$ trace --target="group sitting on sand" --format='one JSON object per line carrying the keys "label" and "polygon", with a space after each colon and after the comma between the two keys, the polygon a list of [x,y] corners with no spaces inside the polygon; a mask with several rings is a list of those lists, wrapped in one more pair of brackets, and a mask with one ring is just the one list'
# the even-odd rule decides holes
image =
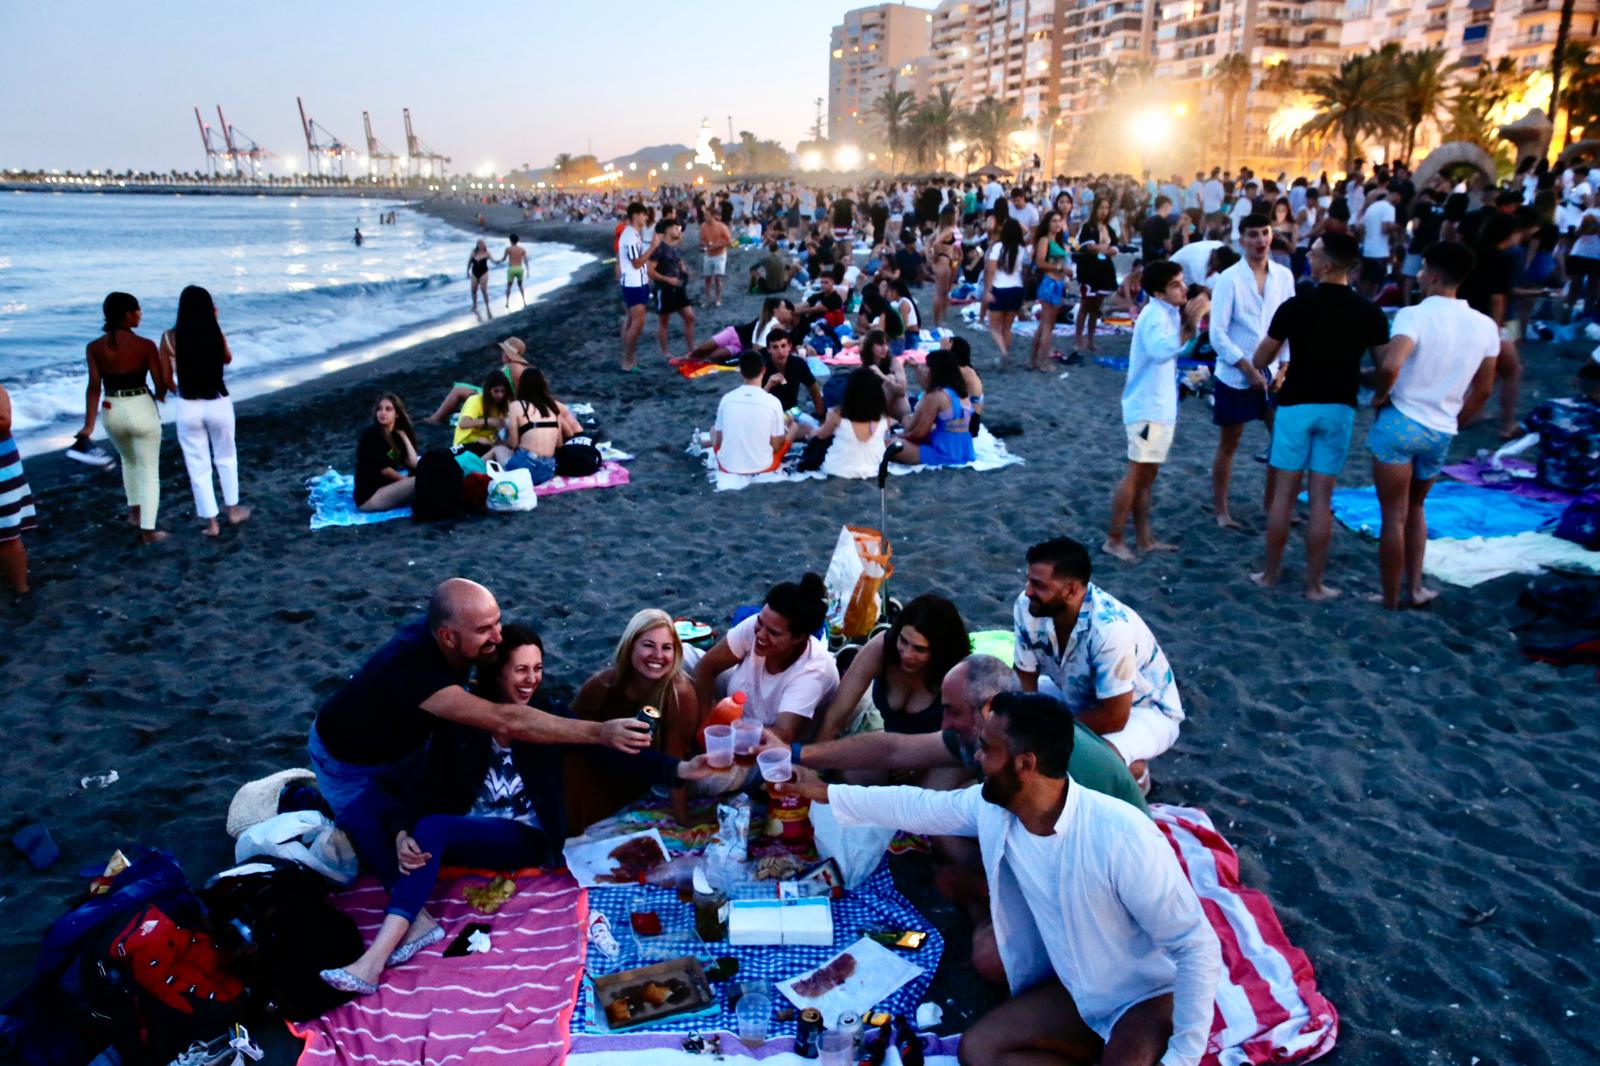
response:
{"label": "group sitting on sand", "polygon": [[[1119,1062],[1196,1061],[1209,1029],[1220,960],[1217,942],[1177,861],[1146,816],[1149,764],[1173,744],[1184,716],[1173,675],[1156,639],[1137,613],[1092,582],[1089,554],[1077,541],[1059,537],[1032,547],[1013,625],[1015,666],[972,652],[967,625],[949,599],[920,595],[849,659],[835,660],[822,638],[828,594],[817,574],[772,586],[760,605],[702,654],[684,646],[668,613],[643,609],[627,623],[612,662],[585,681],[570,709],[547,696],[544,647],[536,631],[503,621],[493,593],[472,581],[451,578],[434,589],[425,617],[403,627],[319,708],[308,748],[321,791],[366,866],[391,892],[384,922],[360,957],[321,975],[338,989],[367,995],[425,946],[452,935],[423,909],[441,865],[519,867],[549,861],[567,837],[660,786],[671,791],[675,818],[689,819],[688,796],[737,792],[757,784],[755,767],[714,768],[701,750],[701,728],[718,699],[742,692],[744,717],[762,725],[762,748],[787,747],[800,770],[789,788],[836,807],[842,823],[869,822],[942,835],[939,859],[975,921],[974,958],[985,977],[1009,984],[1015,997],[965,1034],[962,1045],[997,1056],[1053,1040],[1120,1053]],[[873,788],[899,773],[917,773],[918,789]],[[645,705],[660,710],[656,729],[638,719]],[[851,785],[827,785],[817,772],[839,772]]]}

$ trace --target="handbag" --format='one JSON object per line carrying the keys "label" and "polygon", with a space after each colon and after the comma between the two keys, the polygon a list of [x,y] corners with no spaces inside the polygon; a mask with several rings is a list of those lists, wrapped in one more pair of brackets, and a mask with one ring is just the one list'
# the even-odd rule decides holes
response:
{"label": "handbag", "polygon": [[592,476],[600,470],[603,460],[600,450],[589,436],[574,436],[556,449],[554,454],[557,475],[563,477],[583,477]]}
{"label": "handbag", "polygon": [[531,472],[525,469],[508,470],[496,461],[490,460],[485,463],[490,481],[487,497],[487,507],[490,512],[507,513],[532,511],[538,505]]}

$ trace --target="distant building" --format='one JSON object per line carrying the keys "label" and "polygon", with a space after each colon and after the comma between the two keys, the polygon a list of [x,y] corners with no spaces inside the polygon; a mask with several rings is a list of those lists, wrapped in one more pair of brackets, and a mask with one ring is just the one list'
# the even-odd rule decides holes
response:
{"label": "distant building", "polygon": [[[1531,71],[1549,68],[1561,10],[1562,0],[1419,0],[1411,4],[1395,0],[1347,0],[1342,44],[1347,52],[1357,55],[1393,41],[1409,51],[1437,47],[1445,52],[1445,65],[1468,67],[1496,63],[1503,57],[1511,57],[1520,70]],[[1595,0],[1576,0],[1570,36],[1575,43],[1590,42],[1600,35],[1600,4]]]}
{"label": "distant building", "polygon": [[1053,0],[943,0],[932,14],[932,68],[928,78],[930,92],[948,85],[960,105],[969,107],[981,98],[992,97],[1013,104],[1025,118],[1036,119],[1057,104],[1059,73],[1058,16],[1069,4]]}
{"label": "distant building", "polygon": [[872,114],[873,102],[892,86],[920,97],[926,89],[932,13],[926,9],[900,4],[884,3],[849,11],[831,33],[828,105],[828,138],[834,142],[856,143],[876,139],[876,129]]}

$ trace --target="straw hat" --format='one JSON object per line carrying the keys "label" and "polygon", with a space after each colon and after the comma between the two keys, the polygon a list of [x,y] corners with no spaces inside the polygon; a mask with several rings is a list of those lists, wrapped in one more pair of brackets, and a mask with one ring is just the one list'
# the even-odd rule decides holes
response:
{"label": "straw hat", "polygon": [[284,770],[241,786],[230,803],[226,821],[226,830],[231,837],[236,838],[247,829],[277,815],[280,796],[286,787],[300,781],[315,781],[315,773],[302,767]]}
{"label": "straw hat", "polygon": [[520,338],[511,337],[499,342],[498,346],[503,354],[508,358],[514,360],[524,360],[526,352],[526,345]]}

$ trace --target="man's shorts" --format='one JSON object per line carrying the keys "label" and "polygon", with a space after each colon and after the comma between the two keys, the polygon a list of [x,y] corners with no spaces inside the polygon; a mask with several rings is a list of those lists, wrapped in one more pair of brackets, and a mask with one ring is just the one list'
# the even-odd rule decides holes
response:
{"label": "man's shorts", "polygon": [[1125,425],[1128,441],[1128,459],[1133,462],[1155,464],[1163,464],[1169,452],[1174,438],[1175,424],[1141,421]]}
{"label": "man's shorts", "polygon": [[1427,481],[1437,478],[1441,472],[1454,435],[1433,430],[1406,416],[1393,406],[1382,409],[1368,433],[1369,450],[1376,461],[1387,464],[1412,464],[1415,479]]}
{"label": "man's shorts", "polygon": [[1345,404],[1294,404],[1278,408],[1273,426],[1269,464],[1274,468],[1298,473],[1305,470],[1334,478],[1340,473],[1347,457],[1353,429],[1355,409]]}
{"label": "man's shorts", "polygon": [[1264,391],[1254,388],[1235,388],[1218,380],[1214,382],[1214,405],[1212,411],[1212,422],[1218,426],[1242,425],[1265,418],[1266,404]]}
{"label": "man's shorts", "polygon": [[708,254],[703,256],[703,274],[708,277],[715,276],[725,276],[727,264],[727,249],[715,255]]}
{"label": "man's shorts", "polygon": [[1122,730],[1115,733],[1103,735],[1102,739],[1113,746],[1126,763],[1131,766],[1134,762],[1156,758],[1170,749],[1179,736],[1180,722],[1155,709],[1136,705],[1130,709],[1129,717]]}
{"label": "man's shorts", "polygon": [[660,314],[665,315],[674,313],[691,306],[691,300],[684,287],[667,285],[663,284],[657,288],[657,309]]}
{"label": "man's shorts", "polygon": [[1408,253],[1403,262],[1401,269],[1401,275],[1405,277],[1414,278],[1418,276],[1423,263],[1423,258],[1420,254]]}
{"label": "man's shorts", "polygon": [[1363,257],[1361,262],[1360,277],[1361,281],[1371,284],[1380,284],[1386,280],[1391,260],[1387,257],[1379,258],[1373,258]]}
{"label": "man's shorts", "polygon": [[623,285],[621,289],[626,308],[646,305],[649,300],[650,290],[648,285],[636,286],[629,286]]}

